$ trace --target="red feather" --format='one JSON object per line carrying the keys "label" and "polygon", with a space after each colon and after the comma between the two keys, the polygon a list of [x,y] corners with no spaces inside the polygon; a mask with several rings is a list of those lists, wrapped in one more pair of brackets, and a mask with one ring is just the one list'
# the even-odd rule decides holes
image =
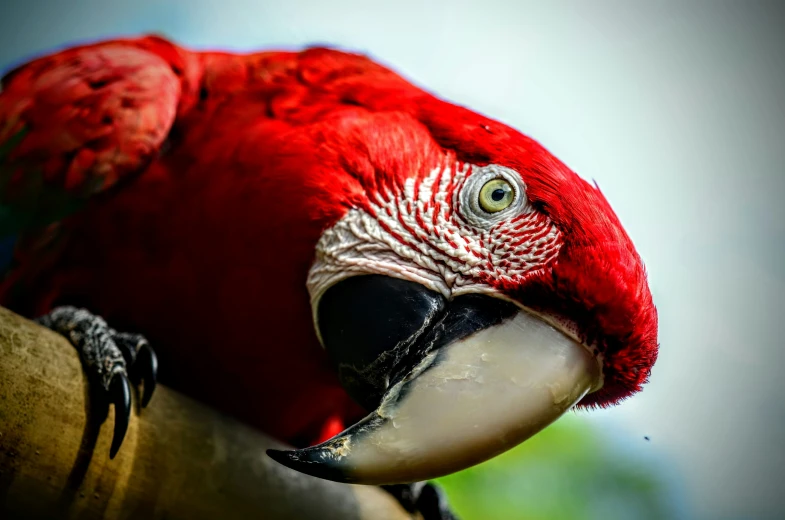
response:
{"label": "red feather", "polygon": [[6,128],[28,125],[32,132],[16,153],[19,164],[43,164],[50,179],[67,190],[100,176],[105,191],[90,199],[87,207],[59,224],[35,250],[52,249],[51,254],[30,255],[31,246],[18,248],[19,267],[0,287],[0,302],[30,315],[42,313],[56,303],[79,304],[103,315],[115,327],[145,333],[161,355],[162,376],[172,385],[293,443],[309,443],[342,420],[349,423],[363,413],[341,389],[314,334],[305,280],[320,235],[352,208],[370,209],[370,199],[401,190],[407,177],[425,175],[438,165],[458,161],[509,166],[523,176],[531,204],[554,222],[562,234],[563,246],[558,259],[517,286],[488,280],[529,307],[565,315],[579,324],[585,336],[596,340],[605,355],[605,387],[582,404],[609,404],[638,390],[647,377],[657,353],[657,320],[640,258],[604,197],[535,142],[504,125],[434,97],[365,57],[326,49],[241,55],[191,52],[155,37],[102,43],[61,52],[21,68],[8,77],[0,101],[0,142]]}

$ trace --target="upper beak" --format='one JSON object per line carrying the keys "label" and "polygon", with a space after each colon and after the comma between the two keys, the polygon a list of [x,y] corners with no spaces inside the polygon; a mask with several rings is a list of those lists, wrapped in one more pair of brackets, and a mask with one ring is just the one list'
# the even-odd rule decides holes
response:
{"label": "upper beak", "polygon": [[580,343],[512,303],[486,295],[463,295],[450,301],[416,283],[375,275],[348,278],[329,289],[319,303],[318,322],[323,344],[337,366],[342,384],[357,402],[374,411],[359,422],[324,443],[306,449],[287,451],[268,450],[268,454],[280,463],[304,473],[334,481],[367,484],[409,483],[442,476],[482,462],[516,445],[540,431],[601,384],[601,370],[597,359]]}

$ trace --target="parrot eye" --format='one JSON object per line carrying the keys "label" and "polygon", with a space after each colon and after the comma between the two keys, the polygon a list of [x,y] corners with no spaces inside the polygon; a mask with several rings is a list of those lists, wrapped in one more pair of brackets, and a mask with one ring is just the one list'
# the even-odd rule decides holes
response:
{"label": "parrot eye", "polygon": [[483,229],[488,229],[519,214],[532,210],[527,202],[526,187],[518,173],[511,169],[500,165],[491,164],[485,166],[472,168],[472,172],[458,194],[462,216],[468,224]]}
{"label": "parrot eye", "polygon": [[510,206],[514,200],[515,196],[515,192],[512,186],[505,179],[493,179],[483,185],[479,194],[479,203],[481,208],[489,213],[495,213],[503,210]]}

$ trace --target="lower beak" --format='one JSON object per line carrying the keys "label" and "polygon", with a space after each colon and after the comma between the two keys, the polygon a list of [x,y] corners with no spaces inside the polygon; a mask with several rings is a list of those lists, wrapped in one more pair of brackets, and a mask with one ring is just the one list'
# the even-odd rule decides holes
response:
{"label": "lower beak", "polygon": [[[268,454],[280,463],[304,473],[334,481],[367,484],[389,484],[413,482],[439,477],[485,461],[519,444],[554,421],[600,383],[601,373],[597,359],[582,345],[535,316],[510,303],[489,296],[475,295],[460,296],[449,302],[417,284],[370,274],[341,282],[326,292],[319,306],[319,321],[323,342],[336,363],[344,386],[362,405],[372,404],[376,409],[359,422],[324,443],[306,449],[287,451],[268,450]],[[370,347],[353,344],[364,336],[377,341]],[[375,306],[368,303],[371,293],[384,300]],[[336,317],[343,323],[336,327]]]}

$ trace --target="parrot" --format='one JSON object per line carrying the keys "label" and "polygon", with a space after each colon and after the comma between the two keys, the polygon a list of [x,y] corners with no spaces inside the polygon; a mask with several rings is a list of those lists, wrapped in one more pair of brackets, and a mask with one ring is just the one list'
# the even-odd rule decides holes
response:
{"label": "parrot", "polygon": [[76,347],[92,384],[116,407],[112,456],[120,449],[129,418],[131,385],[141,385],[148,406],[157,380],[293,446],[291,450],[269,450],[269,457],[295,470],[333,481],[385,486],[412,510],[437,510],[425,518],[452,518],[439,492],[417,484],[485,461],[528,439],[571,409],[613,406],[640,391],[648,381],[658,353],[658,319],[643,261],[600,187],[583,179],[535,140],[502,123],[440,98],[366,55],[322,46],[286,51],[231,52],[189,49],[156,34],[83,43],[38,57],[4,74],[0,96],[0,243],[8,258],[0,266],[0,304],[64,335]]}

